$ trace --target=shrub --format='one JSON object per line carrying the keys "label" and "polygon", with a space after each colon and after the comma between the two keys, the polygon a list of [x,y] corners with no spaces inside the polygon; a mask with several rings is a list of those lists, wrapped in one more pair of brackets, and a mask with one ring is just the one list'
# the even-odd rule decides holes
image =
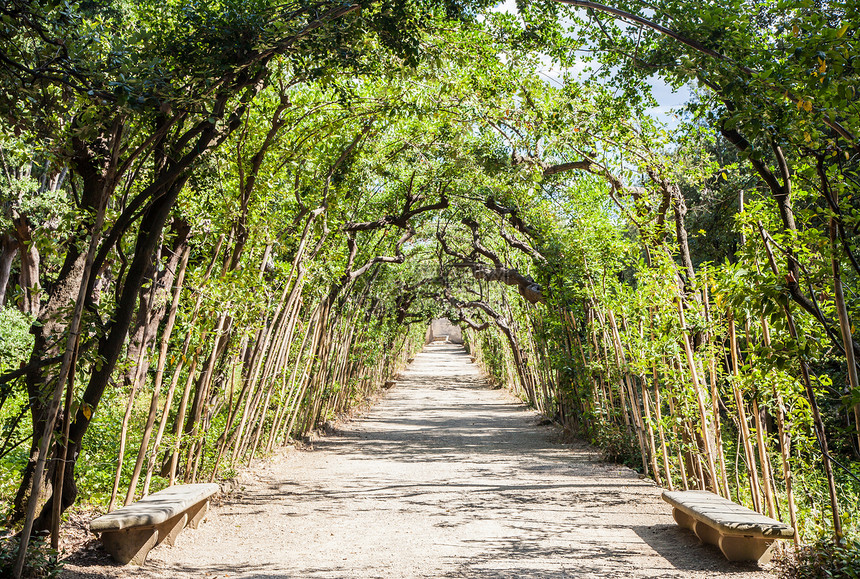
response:
{"label": "shrub", "polygon": [[25,360],[31,349],[33,339],[29,332],[31,321],[27,316],[12,308],[0,308],[0,374],[16,369],[21,361]]}
{"label": "shrub", "polygon": [[775,559],[780,579],[800,579],[824,577],[838,579],[860,579],[860,539],[854,538],[845,540],[837,544],[828,539],[823,539],[787,552]]}
{"label": "shrub", "polygon": [[[27,554],[23,575],[26,579],[46,579],[58,577],[62,571],[62,564],[59,560],[59,556],[56,550],[49,548],[44,538],[35,537],[28,543]],[[0,577],[12,577],[14,567],[18,552],[19,537],[7,537],[0,539]]]}
{"label": "shrub", "polygon": [[642,463],[636,440],[635,435],[627,431],[623,427],[607,422],[602,422],[596,429],[592,442],[602,450],[607,460],[625,465],[642,473]]}

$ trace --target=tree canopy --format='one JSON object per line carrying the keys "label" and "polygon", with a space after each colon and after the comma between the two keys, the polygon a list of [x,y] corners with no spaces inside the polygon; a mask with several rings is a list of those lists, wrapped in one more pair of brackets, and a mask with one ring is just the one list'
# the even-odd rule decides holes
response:
{"label": "tree canopy", "polygon": [[[11,0],[0,5],[0,321],[0,492],[11,525],[56,533],[62,513],[79,500],[109,508],[172,483],[228,478],[254,457],[306,434],[364,399],[399,371],[422,344],[430,320],[444,316],[464,328],[470,353],[487,373],[558,424],[668,488],[704,488],[791,523],[806,543],[825,536],[856,541],[860,508],[860,396],[857,331],[860,222],[857,7],[848,2],[659,2],[518,1],[516,14],[494,10],[490,1],[271,2],[267,0],[67,2]],[[694,98],[669,126],[650,117],[653,79],[693,89]],[[542,74],[550,64],[562,72],[556,82]]]}

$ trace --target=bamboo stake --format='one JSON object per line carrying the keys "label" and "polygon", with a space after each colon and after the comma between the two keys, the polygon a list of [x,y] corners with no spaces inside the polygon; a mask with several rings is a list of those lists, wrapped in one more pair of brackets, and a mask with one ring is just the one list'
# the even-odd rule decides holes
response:
{"label": "bamboo stake", "polygon": [[218,358],[221,341],[226,338],[228,319],[233,320],[230,315],[231,307],[228,301],[219,317],[217,326],[213,334],[214,338],[210,354],[206,362],[202,373],[198,380],[190,415],[185,425],[185,430],[191,442],[187,455],[185,471],[185,481],[189,480],[187,476],[191,473],[191,479],[195,479],[196,471],[195,458],[201,455],[198,451],[206,437],[201,435],[198,446],[198,435],[201,430],[201,423],[205,421],[204,411],[209,399],[209,390]]}
{"label": "bamboo stake", "polygon": [[[682,481],[682,485],[685,491],[689,490],[689,482],[686,470],[682,447],[678,444],[677,455],[679,466],[680,476]],[[676,411],[674,401],[674,397],[670,395],[667,399],[670,413],[672,416],[676,415]],[[679,440],[683,441],[681,437],[678,435],[675,421],[673,421],[672,430],[673,435],[676,441]]]}
{"label": "bamboo stake", "polygon": [[133,409],[137,391],[140,380],[138,379],[143,358],[147,348],[141,348],[138,354],[136,369],[134,378],[121,425],[118,456],[117,463],[111,496],[108,508],[108,512],[113,511],[117,496],[121,476],[128,429],[128,425]]}
{"label": "bamboo stake", "polygon": [[[122,422],[120,436],[120,444],[114,482],[108,509],[109,512],[113,510],[117,496],[119,484],[122,472],[127,435],[128,425],[132,412],[138,389],[146,379],[143,375],[142,362],[147,350],[146,346],[141,346],[137,357],[134,377],[125,413]],[[149,298],[149,303],[153,303],[157,286],[154,279],[151,279],[151,286]]]}
{"label": "bamboo stake", "polygon": [[194,354],[180,401],[174,420],[174,441],[169,466],[169,486],[174,486],[176,478],[176,470],[178,465],[179,453],[181,444],[184,419],[191,388],[195,377],[198,360],[202,348],[198,347]]}
{"label": "bamboo stake", "polygon": [[698,375],[697,366],[694,358],[685,319],[683,302],[678,298],[677,305],[681,327],[682,342],[686,356],[691,378],[695,392],[700,416],[702,421],[701,430],[705,448],[705,452],[712,491],[718,493],[718,481],[712,449],[713,445],[710,435],[710,431],[708,427],[708,417],[705,406],[700,379]]}
{"label": "bamboo stake", "polygon": [[601,406],[604,411],[604,415],[609,423],[614,422],[614,413],[615,403],[611,387],[608,387],[605,378],[608,374],[606,357],[599,354],[601,349],[598,344],[597,333],[593,319],[592,318],[590,336],[595,357],[600,361],[603,368],[603,373],[597,373],[597,379],[602,395],[602,402]]}
{"label": "bamboo stake", "polygon": [[282,355],[282,359],[279,363],[279,371],[281,379],[281,384],[277,398],[280,402],[277,407],[269,437],[266,447],[267,453],[272,450],[280,425],[285,409],[283,403],[288,387],[287,376],[287,372],[295,329],[301,321],[299,316],[301,300],[296,300],[294,310],[291,314],[292,320],[287,340],[285,341],[286,346]]}
{"label": "bamboo stake", "polygon": [[[265,355],[266,362],[261,373],[262,356],[254,372],[251,389],[256,390],[256,384],[267,381],[272,369],[281,363],[282,352],[286,349],[288,353],[293,330],[301,302],[301,295],[304,285],[304,277],[305,273],[297,254],[281,299],[281,304],[286,299],[286,305],[282,308],[277,328],[274,332],[275,355]],[[252,421],[259,401],[260,393],[255,393],[253,399],[248,395],[249,401],[245,406],[233,449],[231,464],[245,451],[247,443],[244,431],[249,416]],[[289,286],[295,271],[297,275],[296,280]],[[266,348],[268,352],[272,349],[267,339]],[[273,335],[270,329],[269,336]],[[287,295],[287,287],[290,287]]]}
{"label": "bamboo stake", "polygon": [[759,459],[762,472],[763,486],[768,513],[769,517],[778,518],[775,506],[774,495],[772,488],[772,476],[769,467],[769,463],[766,446],[764,438],[763,426],[761,420],[757,398],[754,396],[752,400],[752,409],[755,423],[757,444],[759,453]]}
{"label": "bamboo stake", "polygon": [[[816,398],[811,382],[809,370],[805,357],[801,354],[798,358],[808,401],[812,410],[813,422],[822,456],[823,464],[827,481],[835,539],[839,541],[843,538],[842,524],[839,512],[838,498],[826,436],[825,426],[821,417]],[[779,271],[763,227],[759,223],[759,231],[764,243],[764,247],[771,267],[775,275],[779,276]],[[799,336],[790,308],[786,301],[783,306],[790,335],[795,341]]]}
{"label": "bamboo stake", "polygon": [[159,397],[163,379],[163,375],[170,339],[174,326],[182,287],[184,282],[185,272],[190,253],[190,245],[186,245],[182,255],[168,318],[162,335],[150,407],[137,457],[125,499],[124,505],[128,505],[133,501],[138,480],[146,454],[149,441],[157,413]]}
{"label": "bamboo stake", "polygon": [[[750,481],[750,490],[753,502],[754,510],[761,513],[762,509],[759,493],[759,487],[758,474],[751,442],[748,424],[742,395],[737,385],[736,381],[732,381],[732,387],[737,409],[741,435],[745,453],[745,461]],[[739,364],[737,339],[733,314],[730,310],[728,316],[729,336],[732,365],[732,373],[736,380],[739,375]]]}
{"label": "bamboo stake", "polygon": [[[190,339],[188,339],[174,369],[171,380],[162,410],[159,426],[147,464],[147,468],[142,491],[142,496],[147,496],[149,493],[149,488],[154,468],[157,455],[168,420],[171,406],[176,387],[180,378]],[[189,371],[193,374],[193,369]]]}
{"label": "bamboo stake", "polygon": [[286,444],[289,439],[291,431],[287,417],[292,415],[292,409],[293,405],[298,403],[297,398],[301,380],[297,382],[296,378],[298,370],[302,362],[302,355],[305,349],[310,332],[313,326],[313,321],[316,311],[310,317],[305,324],[305,326],[302,340],[297,351],[292,371],[288,380],[290,387],[289,393],[286,401],[283,405],[285,409],[283,413],[282,426],[287,425],[286,429],[282,431],[279,429],[279,439],[282,440],[282,444]]}
{"label": "bamboo stake", "polygon": [[[790,465],[790,455],[789,451],[790,439],[785,423],[785,409],[781,393],[773,383],[773,392],[776,403],[778,432],[781,462],[789,510],[790,522],[795,531],[793,539],[795,545],[800,545],[800,531],[797,524],[795,503],[793,491],[793,478]],[[761,320],[763,342],[766,347],[770,348],[770,331],[766,320],[762,315]]]}
{"label": "bamboo stake", "polygon": [[[232,420],[234,420],[242,401],[241,397],[244,392],[244,388],[240,392],[234,405],[233,394],[236,389],[235,385],[236,381],[237,366],[244,356],[239,355],[234,357],[230,364],[230,369],[227,380],[230,394],[226,405],[228,410],[228,420],[216,444],[217,452],[209,479],[210,483],[214,482],[217,476],[220,463],[227,445],[227,437],[232,425]],[[238,350],[242,351],[248,346],[246,342],[243,347]]]}
{"label": "bamboo stake", "polygon": [[[644,375],[638,375],[642,396],[644,417],[647,430],[649,445],[651,465],[651,469],[654,477],[659,486],[663,486],[661,479],[657,462],[657,454],[656,443],[654,433],[653,421],[650,408],[650,397],[647,388],[647,380]],[[644,341],[644,335],[643,326],[640,320],[638,327],[640,341]]]}
{"label": "bamboo stake", "polygon": [[[186,335],[177,364],[173,371],[166,402],[163,407],[162,417],[148,464],[142,492],[144,496],[149,495],[149,487],[154,468],[157,452],[168,420],[173,394],[180,378],[181,371],[187,356],[194,332],[189,331]],[[180,411],[174,419],[178,421],[175,425],[177,446],[188,398],[190,385],[196,371],[197,360],[201,351],[199,346],[194,353],[192,366],[189,370],[189,376],[183,392],[183,398],[180,404]],[[201,281],[201,286],[209,280],[213,272],[225,240],[225,235],[221,234],[217,242],[211,258]],[[204,291],[197,291],[197,296],[189,318],[189,325],[193,326],[198,318],[204,295]],[[175,483],[176,458],[171,455],[170,476],[170,487]],[[201,336],[201,344],[205,339],[207,333],[205,330]]]}
{"label": "bamboo stake", "polygon": [[655,409],[658,427],[658,433],[660,441],[665,477],[667,483],[667,487],[670,491],[674,489],[669,460],[669,453],[667,447],[663,424],[661,407],[662,407],[657,369],[655,363],[652,367],[654,380],[653,381],[653,386],[655,398]]}
{"label": "bamboo stake", "polygon": [[638,405],[637,401],[632,388],[628,380],[628,374],[625,370],[627,363],[626,357],[621,344],[620,335],[613,311],[607,307],[607,314],[610,325],[613,348],[615,355],[616,364],[621,375],[622,382],[619,386],[622,393],[622,403],[625,399],[624,393],[626,388],[632,419],[632,424],[635,430],[640,451],[643,466],[647,477],[649,460],[647,455],[646,446],[643,435],[643,427]]}
{"label": "bamboo stake", "polygon": [[[676,402],[676,406],[681,406],[680,416],[684,418],[681,422],[682,441],[684,445],[683,455],[686,462],[686,470],[694,476],[698,490],[705,490],[705,478],[701,462],[699,456],[701,445],[696,437],[696,432],[692,422],[691,414],[685,396],[680,395],[684,393],[679,391],[679,396]],[[677,382],[681,389],[686,382],[687,384],[682,362],[679,356],[676,354],[673,360],[676,373],[679,378]],[[691,449],[695,445],[696,452]]]}
{"label": "bamboo stake", "polygon": [[[758,403],[759,391],[754,391],[752,398],[752,410],[756,432],[756,441],[762,478],[762,488],[764,492],[768,515],[773,518],[778,518],[775,505],[772,475],[770,470],[765,435]],[[751,345],[752,341],[749,319],[745,317],[745,330],[747,343]]]}
{"label": "bamboo stake", "polygon": [[658,485],[663,486],[658,467],[656,456],[656,445],[649,401],[649,395],[645,387],[646,381],[645,376],[640,376],[640,380],[642,385],[642,395],[644,410],[644,414],[647,427],[650,453],[651,469]]}
{"label": "bamboo stake", "polygon": [[[248,424],[257,426],[249,428],[244,437],[239,436],[240,444],[233,448],[239,448],[239,456],[244,455],[253,441],[256,442],[264,425],[269,402],[275,382],[271,378],[272,369],[277,365],[276,360],[280,360],[287,345],[286,333],[288,328],[283,328],[275,343],[275,350],[266,354],[266,364],[260,381],[260,385],[255,396],[248,404]],[[247,462],[249,467],[254,456],[253,450]]]}
{"label": "bamboo stake", "polygon": [[[720,466],[720,480],[723,497],[730,498],[728,483],[724,449],[723,445],[720,412],[719,408],[720,402],[720,398],[717,381],[716,365],[713,354],[708,356],[708,363],[709,379],[711,391],[711,400],[714,423],[715,444]],[[708,287],[707,282],[703,284],[703,299],[706,323],[711,323]],[[706,335],[706,341],[711,344],[713,338],[709,331]]]}
{"label": "bamboo stake", "polygon": [[[847,371],[851,393],[860,394],[860,386],[854,349],[854,341],[845,299],[841,272],[839,235],[838,230],[839,226],[836,216],[832,215],[829,220],[829,234],[831,245],[831,265],[834,289],[834,303],[837,313],[846,357]],[[839,199],[839,190],[831,188],[823,165],[819,158],[818,171],[824,189],[832,201],[834,207],[838,207]],[[860,403],[853,404],[857,450],[860,451]]]}
{"label": "bamboo stake", "polygon": [[301,408],[301,404],[304,398],[306,390],[310,382],[310,377],[308,373],[314,360],[315,355],[322,331],[321,326],[325,324],[327,304],[321,302],[315,311],[314,332],[301,379],[301,385],[294,402],[294,407],[290,415],[290,419],[286,426],[287,437],[292,431]]}

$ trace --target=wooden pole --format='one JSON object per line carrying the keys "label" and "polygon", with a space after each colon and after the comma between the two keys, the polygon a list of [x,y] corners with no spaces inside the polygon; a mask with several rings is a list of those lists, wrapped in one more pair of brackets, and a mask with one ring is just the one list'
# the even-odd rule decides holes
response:
{"label": "wooden pole", "polygon": [[713,446],[709,426],[709,418],[706,411],[701,382],[698,373],[685,321],[683,301],[679,298],[676,303],[681,326],[682,342],[686,356],[691,378],[695,392],[701,421],[701,432],[704,443],[704,453],[706,458],[712,491],[719,494],[717,474],[713,454]]}
{"label": "wooden pole", "polygon": [[[812,385],[808,365],[804,356],[800,354],[797,359],[799,363],[808,401],[812,410],[813,422],[822,456],[823,464],[828,485],[832,519],[834,527],[834,535],[837,542],[843,538],[842,522],[839,513],[838,498],[828,446],[825,427],[821,417],[816,397]],[[759,231],[764,243],[764,247],[772,270],[776,276],[779,276],[779,271],[763,227],[759,223]],[[782,304],[791,337],[796,341],[799,337],[794,318],[787,301]]]}
{"label": "wooden pole", "polygon": [[186,268],[190,253],[190,245],[186,245],[182,256],[168,318],[162,336],[156,370],[156,376],[154,381],[150,407],[137,457],[125,499],[124,504],[128,505],[133,501],[138,480],[143,464],[157,413],[159,397],[163,380],[163,373],[166,361],[170,338],[173,330]]}
{"label": "wooden pole", "polygon": [[660,441],[666,483],[669,490],[674,490],[674,488],[669,460],[669,452],[667,447],[663,424],[662,413],[662,403],[660,393],[659,380],[656,365],[655,363],[652,367],[654,380],[653,381],[653,387],[655,399],[655,410],[658,428],[658,433]]}
{"label": "wooden pole", "polygon": [[[714,424],[714,439],[720,466],[720,481],[722,492],[721,494],[726,498],[730,498],[728,483],[724,448],[723,446],[720,411],[720,398],[717,379],[716,366],[713,351],[710,351],[708,358],[708,368],[711,393],[711,401]],[[711,324],[708,286],[706,281],[703,285],[703,296],[704,310],[706,323]],[[706,332],[705,339],[709,346],[714,346],[713,337],[710,332]]]}
{"label": "wooden pole", "polygon": [[732,388],[736,404],[739,423],[739,430],[743,443],[745,454],[745,461],[750,482],[750,489],[754,510],[761,513],[762,509],[759,491],[759,483],[757,469],[751,442],[749,428],[743,398],[737,383],[739,375],[739,360],[737,338],[733,314],[730,310],[728,317],[730,349],[732,364],[732,374],[734,378],[732,382]]}

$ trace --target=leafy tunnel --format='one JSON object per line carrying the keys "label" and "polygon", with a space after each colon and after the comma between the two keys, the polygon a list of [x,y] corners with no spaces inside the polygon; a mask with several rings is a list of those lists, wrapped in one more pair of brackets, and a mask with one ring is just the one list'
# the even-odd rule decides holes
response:
{"label": "leafy tunnel", "polygon": [[[668,488],[706,488],[794,525],[804,541],[856,535],[860,518],[860,388],[857,377],[858,215],[857,12],[851,3],[652,2],[522,1],[504,11],[489,1],[276,2],[268,1],[10,2],[0,4],[0,142],[3,213],[0,219],[0,357],[0,495],[13,526],[57,532],[61,514],[77,500],[111,508],[176,482],[220,480],[261,454],[304,435],[368,397],[422,347],[429,321],[444,317],[463,328],[467,348],[487,374],[555,422]],[[655,80],[693,92],[684,113],[656,119]]]}

